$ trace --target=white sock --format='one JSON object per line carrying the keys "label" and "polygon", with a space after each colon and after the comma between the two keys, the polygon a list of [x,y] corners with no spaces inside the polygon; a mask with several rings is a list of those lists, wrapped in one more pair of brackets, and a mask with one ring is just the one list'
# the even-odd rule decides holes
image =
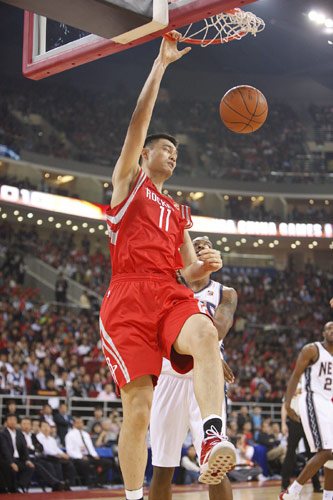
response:
{"label": "white sock", "polygon": [[323,493],[323,500],[333,500],[333,490],[324,490]]}
{"label": "white sock", "polygon": [[303,486],[296,481],[294,481],[290,487],[289,486],[288,491],[290,494],[299,495]]}
{"label": "white sock", "polygon": [[133,490],[126,490],[125,488],[126,500],[141,500],[143,497],[143,488],[139,488],[141,489]]}

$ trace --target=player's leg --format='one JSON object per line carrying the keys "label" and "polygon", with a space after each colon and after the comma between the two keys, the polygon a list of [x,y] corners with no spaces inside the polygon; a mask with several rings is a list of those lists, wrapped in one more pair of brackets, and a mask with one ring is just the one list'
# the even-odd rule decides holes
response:
{"label": "player's leg", "polygon": [[[119,461],[124,481],[125,490],[133,492],[142,489],[147,459],[147,453],[146,436],[149,424],[150,412],[153,395],[153,386],[151,376],[147,375],[135,379],[121,388],[121,395],[123,411],[123,421],[119,437],[118,449]],[[128,495],[134,500],[142,498],[139,493]]]}
{"label": "player's leg", "polygon": [[209,499],[212,500],[233,500],[233,496],[231,484],[228,477],[226,475],[221,482],[222,483],[220,483],[216,485],[209,485]]}
{"label": "player's leg", "polygon": [[290,419],[289,418],[287,422],[288,430],[287,453],[281,470],[282,482],[281,487],[282,491],[287,489],[290,483],[290,479],[293,468],[295,462],[296,450],[299,442],[304,433],[303,434],[303,429],[301,424]]}
{"label": "player's leg", "polygon": [[161,467],[153,466],[153,474],[149,489],[149,500],[171,500],[172,496],[172,487],[171,483],[175,468],[173,467]]}
{"label": "player's leg", "polygon": [[194,314],[187,319],[173,345],[176,351],[180,354],[184,354],[191,355],[194,360],[194,376],[193,376],[195,396],[199,405],[202,419],[215,415],[221,416],[224,381],[221,363],[217,331],[211,320],[206,316],[202,314]]}
{"label": "player's leg", "polygon": [[323,500],[333,500],[333,460],[329,460],[331,461],[325,463],[324,468],[324,487]]}
{"label": "player's leg", "polygon": [[333,459],[333,455],[332,450],[319,450],[314,456],[311,460],[309,460],[302,471],[290,487],[287,492],[282,492],[279,498],[282,500],[296,500],[300,498],[300,493],[303,486],[326,462]]}

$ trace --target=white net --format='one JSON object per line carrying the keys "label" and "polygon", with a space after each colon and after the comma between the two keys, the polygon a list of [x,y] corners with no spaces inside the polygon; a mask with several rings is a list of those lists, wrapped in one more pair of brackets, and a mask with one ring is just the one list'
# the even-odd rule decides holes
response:
{"label": "white net", "polygon": [[255,36],[265,28],[265,24],[263,20],[259,18],[251,12],[246,12],[236,8],[229,12],[221,13],[209,18],[203,19],[204,26],[197,28],[197,23],[188,26],[182,38],[183,42],[198,44],[204,47],[212,44],[225,43],[235,40],[239,40],[249,33]]}

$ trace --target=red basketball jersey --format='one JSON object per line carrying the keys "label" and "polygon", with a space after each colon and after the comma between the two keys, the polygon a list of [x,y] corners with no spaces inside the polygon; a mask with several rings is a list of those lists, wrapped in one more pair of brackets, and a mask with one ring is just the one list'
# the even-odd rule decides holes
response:
{"label": "red basketball jersey", "polygon": [[145,173],[141,170],[128,197],[115,207],[107,209],[107,217],[112,271],[112,275],[131,273],[165,273],[173,275],[176,269],[181,269],[183,265],[181,255],[179,250],[183,243],[184,230],[192,226],[190,208],[176,203],[171,198],[160,193]]}

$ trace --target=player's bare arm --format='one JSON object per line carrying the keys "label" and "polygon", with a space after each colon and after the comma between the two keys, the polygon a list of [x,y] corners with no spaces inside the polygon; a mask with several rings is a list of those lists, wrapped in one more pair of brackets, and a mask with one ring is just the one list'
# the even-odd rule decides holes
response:
{"label": "player's bare arm", "polygon": [[200,251],[199,256],[196,255],[191,239],[187,230],[184,230],[184,242],[180,250],[182,257],[184,266],[181,272],[184,279],[187,283],[195,282],[205,277],[218,270],[222,267],[222,260],[219,252],[211,248],[206,248]]}
{"label": "player's bare arm", "polygon": [[330,299],[330,305],[332,309],[333,307],[333,298]]}
{"label": "player's bare arm", "polygon": [[306,369],[308,365],[315,362],[318,356],[318,350],[315,344],[309,344],[304,346],[299,355],[296,364],[295,368],[291,376],[287,386],[285,406],[288,416],[295,421],[300,422],[300,418],[290,406],[291,400],[294,395],[300,378]]}
{"label": "player's bare arm", "polygon": [[214,321],[218,331],[219,336],[219,340],[223,340],[231,327],[233,323],[234,318],[234,314],[237,306],[238,301],[237,292],[233,288],[227,287],[223,287],[223,295],[222,300],[216,310]]}
{"label": "player's bare arm", "polygon": [[171,63],[179,59],[189,51],[189,47],[182,50],[178,50],[177,43],[181,35],[178,32],[172,31],[173,40],[168,40],[163,38],[158,56],[155,60],[151,71],[140,94],[128,128],[126,136],[120,156],[117,162],[112,176],[113,192],[111,203],[111,207],[118,205],[126,198],[139,171],[139,160],[147,133],[162,78],[167,67]]}

